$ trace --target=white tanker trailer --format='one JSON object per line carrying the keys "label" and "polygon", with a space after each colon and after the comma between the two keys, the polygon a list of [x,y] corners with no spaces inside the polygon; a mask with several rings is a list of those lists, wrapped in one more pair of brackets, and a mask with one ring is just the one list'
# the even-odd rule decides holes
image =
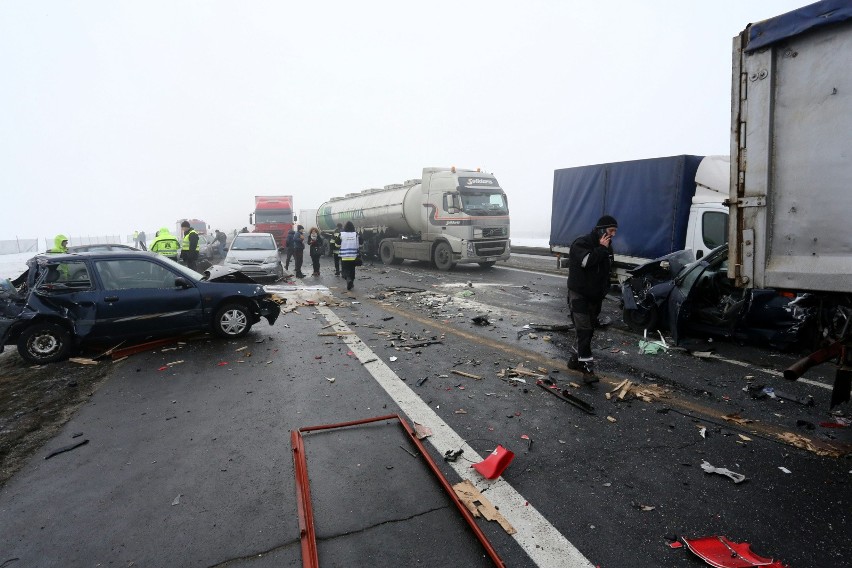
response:
{"label": "white tanker trailer", "polygon": [[478,171],[452,168],[423,168],[422,179],[411,179],[402,184],[387,185],[382,189],[370,189],[331,199],[318,208],[317,225],[324,233],[330,233],[338,223],[353,222],[367,254],[378,255],[384,264],[397,264],[405,260],[431,261],[441,270],[450,270],[456,263],[477,263],[484,267],[493,266],[497,260],[507,260],[510,255],[509,211],[506,196],[493,175]]}

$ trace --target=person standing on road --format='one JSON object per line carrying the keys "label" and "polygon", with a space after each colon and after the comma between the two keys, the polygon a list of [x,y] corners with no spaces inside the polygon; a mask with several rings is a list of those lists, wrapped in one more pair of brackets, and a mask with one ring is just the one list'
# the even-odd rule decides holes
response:
{"label": "person standing on road", "polygon": [[340,259],[339,250],[340,252],[341,239],[340,235],[343,227],[341,223],[338,222],[330,240],[330,251],[333,255],[335,270],[335,276],[340,276]]}
{"label": "person standing on road", "polygon": [[305,245],[304,227],[298,224],[296,234],[294,235],[293,254],[295,261],[295,270],[297,278],[305,278],[305,276],[301,270],[303,262],[303,256]]}
{"label": "person standing on road", "polygon": [[286,253],[285,270],[289,271],[289,265],[294,253],[295,239],[296,231],[292,228],[288,231],[285,242]]}
{"label": "person standing on road", "polygon": [[146,251],[148,250],[146,246],[146,235],[144,231],[139,231],[138,234],[138,244],[141,249],[141,250]]}
{"label": "person standing on road", "polygon": [[319,233],[319,231],[316,227],[312,227],[309,232],[308,241],[309,251],[312,263],[313,272],[312,276],[316,277],[320,276],[320,260],[322,253],[323,240]]}
{"label": "person standing on road", "polygon": [[196,263],[199,256],[199,250],[198,246],[199,240],[199,235],[191,226],[189,222],[185,220],[181,223],[181,227],[184,233],[181,249],[181,258],[189,269],[196,270]]}
{"label": "person standing on road", "polygon": [[167,227],[163,227],[158,230],[150,247],[150,251],[175,261],[177,261],[178,252],[180,251],[181,245],[177,238],[171,234]]}
{"label": "person standing on road", "polygon": [[138,248],[139,242],[139,233],[138,231],[134,231],[133,236],[134,247],[137,248]]}
{"label": "person standing on road", "polygon": [[359,240],[352,221],[347,221],[340,235],[340,253],[341,269],[343,277],[347,282],[347,290],[351,290],[354,285],[356,263],[359,255]]}
{"label": "person standing on road", "polygon": [[225,233],[218,230],[216,230],[216,240],[218,248],[219,257],[224,258],[227,246],[227,237]]}
{"label": "person standing on road", "polygon": [[602,302],[609,289],[610,283],[610,274],[613,258],[611,242],[617,231],[618,224],[615,218],[604,214],[591,232],[576,239],[570,246],[568,284],[571,315],[577,335],[577,344],[576,353],[572,353],[567,364],[568,368],[582,371],[586,382],[591,383],[599,380],[594,374],[594,360],[591,349],[594,325],[600,313]]}

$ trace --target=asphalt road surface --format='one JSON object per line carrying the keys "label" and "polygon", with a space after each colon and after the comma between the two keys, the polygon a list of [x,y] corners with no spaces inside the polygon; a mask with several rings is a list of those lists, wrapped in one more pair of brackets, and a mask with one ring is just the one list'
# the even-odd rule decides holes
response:
{"label": "asphalt road surface", "polygon": [[[323,276],[273,287],[294,305],[272,326],[260,322],[244,340],[226,341],[207,337],[137,354],[114,364],[98,390],[0,491],[0,566],[301,566],[302,558],[291,432],[302,428],[397,414],[432,431],[422,443],[450,485],[468,478],[505,519],[504,525],[478,518],[476,524],[507,567],[673,567],[706,565],[687,550],[668,546],[675,538],[722,535],[795,568],[847,567],[852,556],[852,469],[849,428],[832,428],[850,412],[829,413],[831,367],[813,368],[803,382],[787,383],[779,373],[798,356],[701,337],[656,355],[640,354],[638,337],[621,324],[616,296],[605,301],[605,313],[614,323],[596,333],[594,345],[600,383],[589,387],[563,364],[574,334],[547,328],[567,324],[565,274],[556,273],[553,259],[518,256],[489,270],[466,265],[444,274],[422,263],[362,266],[351,294],[324,258]],[[303,434],[320,566],[489,566],[493,563],[398,422],[385,421]],[[499,479],[487,480],[470,466],[487,458],[498,445],[515,454]],[[591,407],[592,413],[567,403],[536,383],[540,377]],[[742,482],[702,469],[702,462],[745,476]],[[84,440],[88,443],[45,460],[51,452]],[[454,463],[443,455],[464,450]]]}

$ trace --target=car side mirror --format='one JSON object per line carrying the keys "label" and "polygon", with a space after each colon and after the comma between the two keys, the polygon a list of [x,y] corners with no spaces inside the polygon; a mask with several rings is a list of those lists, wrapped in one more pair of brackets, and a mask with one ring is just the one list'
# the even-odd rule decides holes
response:
{"label": "car side mirror", "polygon": [[175,280],[175,287],[177,288],[186,289],[191,287],[190,283],[183,277],[176,277]]}

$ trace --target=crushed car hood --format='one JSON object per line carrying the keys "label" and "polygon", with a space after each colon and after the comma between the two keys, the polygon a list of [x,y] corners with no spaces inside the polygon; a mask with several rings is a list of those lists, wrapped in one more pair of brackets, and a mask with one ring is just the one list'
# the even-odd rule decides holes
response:
{"label": "crushed car hood", "polygon": [[214,265],[207,269],[204,273],[203,281],[214,282],[239,283],[256,283],[258,282],[241,271],[233,269],[220,265]]}

